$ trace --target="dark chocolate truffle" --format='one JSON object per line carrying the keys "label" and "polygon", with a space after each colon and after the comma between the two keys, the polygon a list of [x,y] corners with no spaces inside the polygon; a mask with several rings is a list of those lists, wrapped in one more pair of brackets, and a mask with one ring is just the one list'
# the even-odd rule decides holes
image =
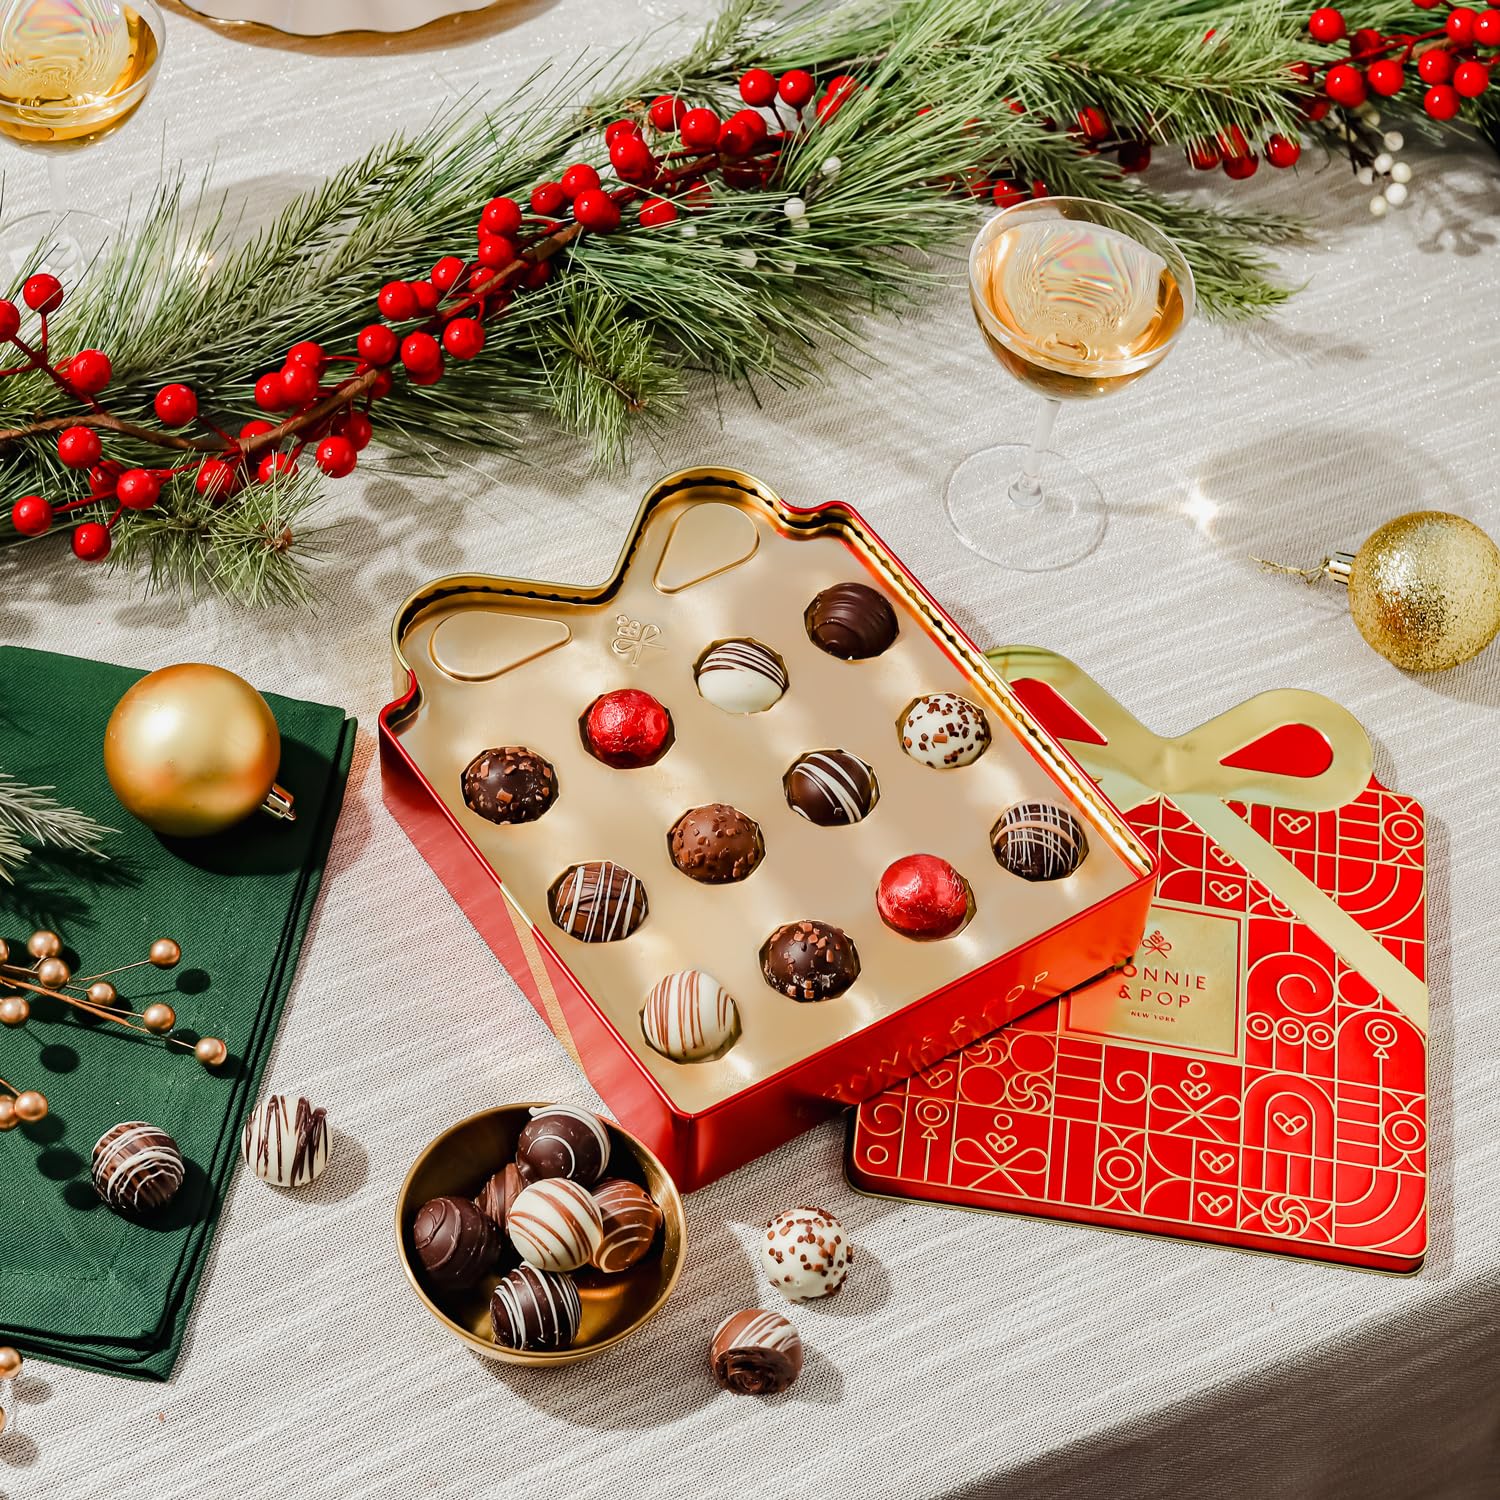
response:
{"label": "dark chocolate truffle", "polygon": [[604,1174],[611,1152],[611,1142],[606,1128],[595,1114],[571,1106],[557,1105],[537,1110],[518,1136],[517,1163],[525,1180],[531,1182],[550,1177],[566,1177],[587,1187],[599,1181]]}
{"label": "dark chocolate truffle", "polygon": [[476,1207],[502,1231],[506,1229],[506,1221],[511,1205],[524,1186],[525,1182],[516,1163],[508,1163],[503,1169],[492,1175],[474,1201]]}
{"label": "dark chocolate truffle", "polygon": [[1030,881],[1048,881],[1066,877],[1078,869],[1088,852],[1087,837],[1079,820],[1067,808],[1039,802],[1025,802],[1011,807],[1000,818],[991,832],[991,842],[997,862],[1008,871]]}
{"label": "dark chocolate truffle", "polygon": [[470,1288],[497,1265],[501,1251],[500,1235],[494,1223],[468,1199],[456,1196],[443,1196],[426,1201],[417,1212],[412,1231],[412,1241],[415,1252],[433,1286],[446,1292]]}
{"label": "dark chocolate truffle", "polygon": [[673,722],[667,709],[652,695],[640,689],[621,689],[606,694],[595,700],[586,713],[581,724],[585,746],[595,758],[612,767],[620,769],[641,768],[656,763],[671,746],[674,737]]}
{"label": "dark chocolate truffle", "polygon": [[710,1364],[715,1381],[724,1389],[741,1394],[776,1394],[786,1390],[799,1375],[803,1362],[803,1347],[798,1333],[789,1321],[778,1314],[751,1308],[731,1315],[716,1330],[710,1346]]}
{"label": "dark chocolate truffle", "polygon": [[755,821],[727,804],[715,803],[692,809],[679,818],[669,832],[669,847],[672,860],[677,869],[703,884],[723,884],[743,880],[753,872],[764,856],[764,846],[760,829]]}
{"label": "dark chocolate truffle", "polygon": [[557,778],[552,765],[540,756],[523,747],[512,746],[487,749],[476,756],[462,774],[462,791],[465,804],[479,816],[498,824],[526,823],[538,819],[552,806],[557,794]]}
{"label": "dark chocolate truffle", "polygon": [[803,920],[786,924],[774,932],[761,949],[762,974],[770,986],[793,999],[803,1002],[824,1000],[841,994],[855,982],[860,972],[860,961],[853,941],[839,928],[818,921]]}
{"label": "dark chocolate truffle", "polygon": [[880,592],[865,584],[849,582],[837,584],[819,593],[805,611],[805,625],[811,641],[828,654],[846,660],[865,659],[880,655],[895,641],[898,631],[896,615],[890,603]]}
{"label": "dark chocolate truffle", "polygon": [[525,1263],[501,1278],[490,1296],[490,1314],[496,1341],[515,1350],[556,1350],[568,1347],[576,1337],[581,1321],[581,1303],[577,1288],[568,1276],[538,1270]]}
{"label": "dark chocolate truffle", "polygon": [[837,826],[857,823],[870,813],[878,799],[878,786],[872,769],[867,763],[845,750],[815,750],[800,756],[783,778],[786,799],[792,809],[818,826]]}
{"label": "dark chocolate truffle", "polygon": [[628,869],[609,861],[591,861],[570,867],[549,892],[549,904],[553,922],[568,934],[585,942],[609,942],[629,937],[640,925],[649,911],[645,887]]}
{"label": "dark chocolate truffle", "polygon": [[92,1153],[91,1172],[94,1185],[101,1199],[115,1211],[136,1216],[160,1210],[176,1195],[184,1179],[184,1161],[173,1138],[152,1124],[137,1121],[118,1124],[101,1136]]}
{"label": "dark chocolate truffle", "polygon": [[603,1239],[594,1257],[594,1264],[601,1271],[612,1274],[624,1271],[639,1261],[648,1253],[663,1222],[663,1213],[643,1188],[625,1179],[611,1179],[600,1184],[594,1191],[594,1198],[603,1220]]}
{"label": "dark chocolate truffle", "polygon": [[883,873],[877,889],[877,909],[883,921],[894,930],[908,937],[920,939],[940,939],[958,932],[969,920],[971,895],[968,882],[948,861],[931,854],[912,854],[894,861]]}

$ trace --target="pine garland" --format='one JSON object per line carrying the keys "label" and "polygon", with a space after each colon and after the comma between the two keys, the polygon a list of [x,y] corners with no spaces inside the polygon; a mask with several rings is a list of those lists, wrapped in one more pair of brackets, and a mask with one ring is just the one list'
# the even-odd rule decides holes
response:
{"label": "pine garland", "polygon": [[[511,450],[529,420],[546,419],[589,442],[602,462],[618,463],[638,430],[668,423],[702,392],[699,376],[796,384],[816,376],[831,351],[858,345],[865,317],[954,280],[953,254],[990,203],[941,188],[1003,161],[1061,191],[1130,206],[1175,238],[1193,266],[1202,310],[1225,320],[1255,316],[1285,300],[1267,248],[1296,237],[1301,226],[1285,217],[1156,192],[1043,123],[1095,105],[1162,142],[1186,143],[1237,127],[1255,135],[1299,129],[1298,86],[1290,65],[1321,50],[1305,37],[1305,8],[1270,0],[1119,0],[1112,6],[1039,0],[852,0],[833,11],[772,21],[768,0],[734,0],[687,56],[625,83],[626,58],[584,63],[533,78],[503,115],[468,101],[414,135],[395,137],[294,203],[244,244],[221,212],[192,217],[181,177],[168,180],[138,223],[92,271],[52,325],[56,348],[105,347],[114,361],[109,410],[149,422],[151,397],[163,381],[188,380],[227,430],[253,414],[252,383],[302,338],[348,351],[383,281],[420,274],[441,255],[469,252],[477,210],[490,195],[556,176],[571,160],[600,160],[602,125],[663,91],[732,110],[736,78],[749,66],[854,74],[861,86],[840,111],[782,154],[775,191],[724,189],[683,228],[583,236],[567,246],[562,275],[518,297],[490,326],[484,353],[427,388],[403,381],[379,405],[380,441],[410,456],[451,440]],[[305,602],[318,531],[309,523],[323,480],[308,467],[215,504],[195,493],[191,473],[168,484],[157,507],[122,518],[111,562],[145,571],[153,587],[223,594],[252,605]],[[59,464],[53,432],[0,441],[0,496],[65,493],[78,479]],[[26,428],[75,408],[42,373],[0,381],[0,429]],[[109,454],[127,464],[160,461],[130,434],[111,435]],[[807,203],[795,229],[782,207],[789,194]],[[1409,0],[1375,0],[1378,16]]]}
{"label": "pine garland", "polygon": [[54,788],[29,786],[0,770],[0,882],[13,883],[21,866],[30,858],[35,848],[65,851],[102,859],[102,838],[112,831],[87,815],[58,803],[50,794]]}

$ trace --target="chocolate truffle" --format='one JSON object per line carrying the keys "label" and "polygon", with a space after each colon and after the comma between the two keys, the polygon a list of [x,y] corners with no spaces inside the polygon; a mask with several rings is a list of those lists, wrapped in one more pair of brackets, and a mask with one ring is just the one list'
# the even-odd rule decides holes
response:
{"label": "chocolate truffle", "polygon": [[241,1156],[257,1177],[280,1187],[294,1188],[312,1182],[326,1167],[330,1150],[330,1134],[325,1110],[313,1107],[307,1099],[274,1093],[264,1098],[248,1116],[241,1135]]}
{"label": "chocolate truffle", "polygon": [[878,799],[878,787],[873,770],[867,763],[846,751],[834,749],[808,752],[800,757],[785,774],[783,782],[787,802],[794,811],[820,827],[856,824],[869,814]]}
{"label": "chocolate truffle", "polygon": [[804,1301],[834,1296],[844,1284],[852,1254],[842,1226],[834,1216],[819,1208],[800,1207],[782,1212],[771,1221],[760,1241],[760,1259],[767,1278],[791,1301]]}
{"label": "chocolate truffle", "polygon": [[1084,827],[1068,809],[1059,806],[1038,802],[1026,802],[1010,807],[996,823],[991,833],[991,843],[997,862],[1008,871],[1030,881],[1046,881],[1064,878],[1078,869],[1089,851]]}
{"label": "chocolate truffle", "polygon": [[611,1152],[611,1142],[606,1128],[596,1115],[573,1106],[555,1105],[533,1111],[533,1116],[518,1136],[517,1163],[524,1178],[531,1183],[543,1178],[566,1177],[588,1188],[603,1177]]}
{"label": "chocolate truffle", "polygon": [[733,1314],[721,1323],[713,1336],[710,1351],[710,1364],[715,1381],[724,1389],[740,1394],[777,1394],[787,1389],[802,1371],[803,1347],[796,1329],[782,1315],[751,1308]]}
{"label": "chocolate truffle", "polygon": [[602,1240],[603,1226],[599,1210],[587,1188],[566,1177],[546,1177],[524,1188],[514,1201],[507,1216],[506,1229],[512,1243],[524,1261],[543,1271],[561,1272],[574,1271],[592,1260]]}
{"label": "chocolate truffle", "polygon": [[576,1337],[581,1323],[581,1303],[577,1288],[567,1276],[540,1271],[525,1263],[501,1278],[490,1295],[490,1315],[497,1342],[514,1350],[556,1350],[568,1347]]}
{"label": "chocolate truffle", "polygon": [[620,689],[603,695],[590,706],[581,723],[585,746],[595,758],[612,767],[620,769],[640,768],[653,764],[663,756],[673,743],[674,731],[672,719],[665,707],[653,695],[638,689]]}
{"label": "chocolate truffle", "polygon": [[508,1163],[504,1168],[491,1176],[475,1200],[475,1206],[501,1230],[505,1230],[507,1217],[511,1206],[525,1184],[518,1167],[513,1163]]}
{"label": "chocolate truffle", "polygon": [[844,660],[867,659],[881,654],[895,641],[898,631],[896,615],[890,603],[879,591],[865,584],[848,582],[835,585],[819,593],[807,607],[804,617],[807,633],[812,642],[828,654]]}
{"label": "chocolate truffle", "polygon": [[771,987],[800,1002],[825,1000],[841,994],[855,982],[860,972],[860,961],[852,940],[839,928],[812,919],[784,924],[772,934],[761,950],[762,973]]}
{"label": "chocolate truffle", "polygon": [[136,1121],[118,1124],[103,1134],[93,1149],[91,1167],[93,1183],[100,1198],[116,1212],[135,1215],[161,1210],[175,1195],[184,1181],[184,1162],[176,1143],[167,1133],[148,1123]]}
{"label": "chocolate truffle", "polygon": [[696,669],[696,680],[700,694],[708,701],[729,713],[746,714],[764,711],[772,707],[788,688],[788,677],[781,659],[765,645],[750,639],[733,639],[713,645],[702,657]]}
{"label": "chocolate truffle", "polygon": [[760,829],[755,821],[726,803],[714,803],[692,809],[682,815],[669,831],[669,848],[672,862],[680,872],[703,884],[728,884],[746,879],[764,858],[764,846]]}
{"label": "chocolate truffle", "polygon": [[456,1291],[471,1287],[497,1266],[502,1246],[496,1226],[468,1199],[456,1196],[443,1196],[426,1201],[418,1211],[413,1226],[411,1243],[432,1285],[441,1291]]}
{"label": "chocolate truffle", "polygon": [[955,694],[944,692],[918,699],[907,709],[900,727],[902,746],[912,758],[927,766],[943,769],[965,766],[978,759],[988,747],[991,735],[985,715],[978,706]]}
{"label": "chocolate truffle", "polygon": [[715,978],[699,970],[683,970],[664,977],[649,993],[642,1012],[642,1028],[647,1041],[656,1051],[677,1062],[691,1062],[714,1056],[730,1044],[739,1032],[739,1015],[735,1001]]}
{"label": "chocolate truffle", "polygon": [[594,1257],[594,1265],[601,1271],[612,1274],[624,1271],[641,1260],[650,1249],[663,1222],[663,1213],[645,1190],[626,1179],[611,1179],[599,1185],[594,1195],[603,1223],[603,1237]]}
{"label": "chocolate truffle", "polygon": [[627,938],[638,928],[648,913],[648,903],[644,885],[628,869],[609,861],[592,861],[570,867],[549,892],[549,906],[554,923],[570,935],[584,942],[607,942]]}
{"label": "chocolate truffle", "polygon": [[967,923],[970,913],[970,884],[948,861],[931,854],[911,854],[894,861],[884,872],[877,888],[877,909],[884,923],[907,938],[936,939],[953,935]]}
{"label": "chocolate truffle", "polygon": [[540,818],[554,803],[558,788],[555,771],[548,761],[526,748],[513,746],[487,749],[473,759],[462,775],[462,793],[466,805],[479,816],[498,824],[526,823]]}

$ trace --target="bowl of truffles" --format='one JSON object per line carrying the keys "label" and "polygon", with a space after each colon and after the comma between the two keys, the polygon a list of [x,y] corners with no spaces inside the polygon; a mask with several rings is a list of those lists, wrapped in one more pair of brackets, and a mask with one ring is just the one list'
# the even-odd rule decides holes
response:
{"label": "bowl of truffles", "polygon": [[682,1202],[673,1181],[653,1153],[616,1123],[571,1105],[511,1104],[484,1110],[447,1129],[421,1152],[401,1186],[396,1209],[396,1233],[403,1269],[422,1304],[453,1335],[484,1358],[532,1366],[570,1363],[610,1349],[652,1318],[673,1290],[682,1268],[686,1230]]}

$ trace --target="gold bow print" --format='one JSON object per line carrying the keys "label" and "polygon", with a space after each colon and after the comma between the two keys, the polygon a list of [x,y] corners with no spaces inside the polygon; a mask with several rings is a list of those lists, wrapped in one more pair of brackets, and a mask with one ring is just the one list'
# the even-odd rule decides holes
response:
{"label": "gold bow print", "polygon": [[[1428,1016],[1428,989],[1391,952],[1224,804],[1233,800],[1318,812],[1336,809],[1356,799],[1368,786],[1373,762],[1368,736],[1353,715],[1324,695],[1287,688],[1261,693],[1175,739],[1152,733],[1074,663],[1041,647],[1009,646],[986,652],[989,661],[1006,681],[1037,680],[1050,686],[1107,741],[1104,745],[1058,737],[1116,805],[1125,810],[1164,795],[1366,979],[1425,1033]],[[1332,757],[1326,770],[1308,777],[1224,765],[1225,760],[1278,727],[1301,724],[1314,729],[1327,743]]]}

